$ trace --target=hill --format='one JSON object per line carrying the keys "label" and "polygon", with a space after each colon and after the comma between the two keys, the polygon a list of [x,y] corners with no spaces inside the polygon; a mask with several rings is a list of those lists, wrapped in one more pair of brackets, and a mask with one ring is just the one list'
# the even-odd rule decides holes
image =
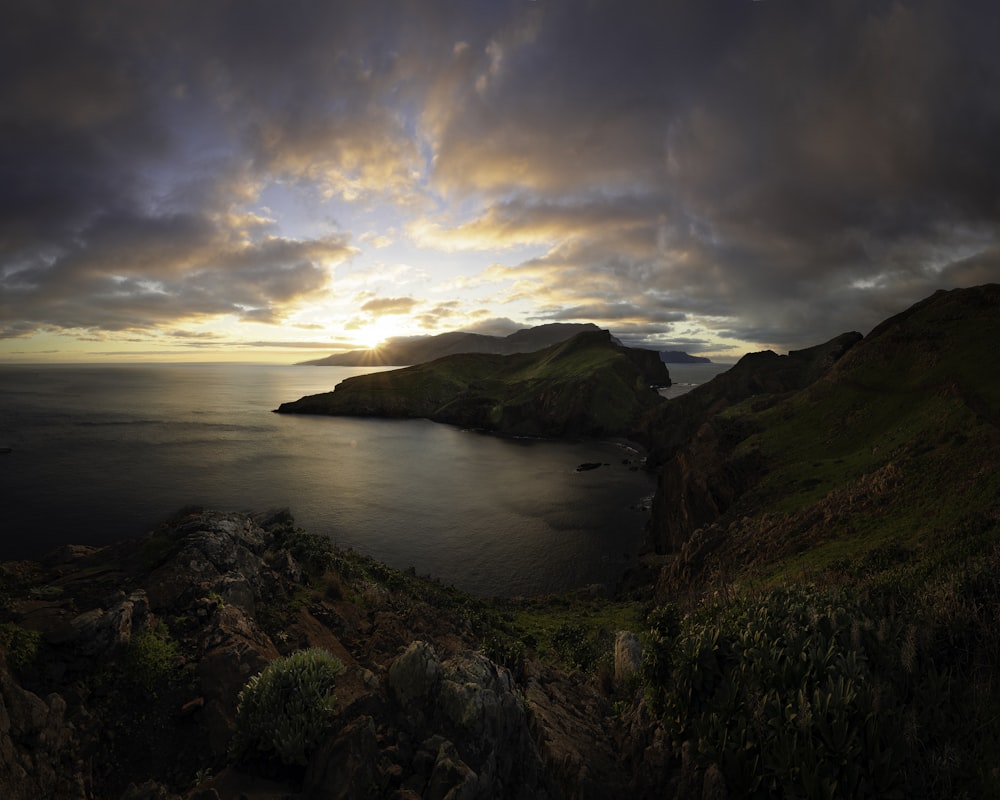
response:
{"label": "hill", "polygon": [[[651,550],[678,555],[660,578],[663,592],[710,574],[767,576],[794,568],[815,575],[848,568],[879,552],[893,552],[892,560],[916,564],[958,546],[956,528],[973,537],[995,535],[1000,497],[1000,374],[995,367],[995,343],[1000,340],[1000,286],[940,292],[880,324],[865,339],[850,333],[818,348],[783,357],[758,353],[744,358],[732,369],[660,411],[662,469],[650,540]],[[661,426],[673,423],[669,435]]]}
{"label": "hill", "polygon": [[351,351],[301,363],[314,366],[404,366],[423,363],[450,355],[462,353],[485,353],[499,355],[532,352],[566,340],[581,332],[592,332],[600,330],[595,324],[552,323],[520,330],[505,337],[494,336],[464,332],[449,332],[433,336],[419,337],[393,338],[377,348]]}
{"label": "hill", "polygon": [[664,401],[651,387],[669,385],[669,373],[655,352],[623,347],[606,331],[598,330],[580,333],[568,340],[535,352],[506,355],[461,353],[403,369],[353,377],[342,382],[331,392],[310,396],[279,406],[278,413],[288,413],[421,418],[510,435],[555,436],[636,436],[641,430],[643,416]]}

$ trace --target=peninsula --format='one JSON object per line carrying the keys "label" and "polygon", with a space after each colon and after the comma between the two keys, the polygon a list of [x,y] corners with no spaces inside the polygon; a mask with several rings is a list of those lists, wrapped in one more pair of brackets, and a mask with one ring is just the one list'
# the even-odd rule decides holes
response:
{"label": "peninsula", "polygon": [[655,351],[628,348],[616,342],[607,330],[588,330],[568,340],[532,353],[501,355],[478,353],[457,354],[403,369],[358,376],[342,381],[333,391],[282,404],[276,411],[286,413],[407,418],[423,418],[507,435],[553,437],[574,436],[606,436],[641,437],[644,416],[665,401],[654,389],[670,385],[669,372]]}

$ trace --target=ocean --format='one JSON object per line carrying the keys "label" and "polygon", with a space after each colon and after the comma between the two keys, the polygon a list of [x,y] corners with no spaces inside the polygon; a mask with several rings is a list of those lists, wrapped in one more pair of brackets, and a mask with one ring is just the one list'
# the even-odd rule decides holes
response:
{"label": "ocean", "polygon": [[[143,535],[179,508],[194,505],[223,510],[259,510],[288,506],[301,527],[402,569],[410,568],[484,597],[567,591],[599,582],[611,588],[636,558],[655,483],[645,471],[631,469],[635,454],[614,442],[559,442],[500,438],[427,421],[379,420],[272,414],[281,402],[329,389],[346,376],[374,370],[359,368],[217,364],[27,365],[0,365],[0,449],[0,502],[0,559],[33,558],[62,543],[100,545]],[[578,464],[601,461],[608,466],[577,473]]]}

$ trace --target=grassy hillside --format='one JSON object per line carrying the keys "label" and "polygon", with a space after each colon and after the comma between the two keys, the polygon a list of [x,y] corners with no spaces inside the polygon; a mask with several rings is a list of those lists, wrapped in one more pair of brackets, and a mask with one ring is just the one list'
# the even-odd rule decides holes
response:
{"label": "grassy hillside", "polygon": [[849,350],[819,379],[797,392],[753,395],[702,419],[701,427],[665,462],[658,501],[660,556],[655,608],[647,615],[644,680],[647,701],[664,726],[675,751],[743,797],[1000,797],[1000,636],[995,625],[1000,616],[1000,375],[994,349],[1000,338],[1000,286],[937,293],[886,322]]}
{"label": "grassy hillside", "polygon": [[898,560],[940,559],[943,553],[967,547],[966,537],[995,534],[1000,498],[1000,370],[995,369],[995,342],[1000,341],[1000,292],[938,295],[879,327],[848,353],[821,381],[770,408],[755,412],[751,400],[725,411],[722,420],[753,431],[732,450],[732,459],[752,455],[763,465],[759,481],[728,513],[729,519],[756,517],[755,530],[733,529],[740,534],[729,543],[756,571],[773,560],[775,570],[823,570],[866,559],[875,551],[892,552]]}
{"label": "grassy hillside", "polygon": [[278,412],[293,413],[424,418],[513,435],[563,436],[568,435],[633,435],[639,430],[642,414],[664,401],[650,386],[669,384],[669,374],[655,352],[629,349],[615,343],[607,331],[582,333],[569,340],[533,353],[502,356],[471,353],[454,355],[404,369],[356,377],[343,381],[333,392],[310,396],[281,406]]}

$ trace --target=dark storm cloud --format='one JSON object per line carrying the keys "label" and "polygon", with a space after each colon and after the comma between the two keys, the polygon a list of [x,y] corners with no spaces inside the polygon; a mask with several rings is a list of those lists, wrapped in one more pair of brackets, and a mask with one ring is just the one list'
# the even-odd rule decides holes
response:
{"label": "dark storm cloud", "polygon": [[[720,335],[788,347],[806,346],[853,327],[864,328],[939,287],[1000,280],[1000,148],[1000,61],[996,54],[1000,7],[986,0],[839,0],[720,0],[436,2],[99,2],[44,4],[24,1],[5,4],[0,32],[0,325],[7,337],[44,329],[136,330],[214,314],[277,322],[293,306],[327,290],[330,265],[352,256],[350,233],[291,235],[253,205],[274,181],[346,203],[406,209],[413,242],[462,251],[540,246],[545,252],[491,267],[483,277],[502,284],[505,299],[531,299],[539,319],[568,319],[578,314],[637,335],[684,337],[676,326],[697,320]],[[369,311],[424,312],[424,325],[460,312],[410,296],[407,304]]]}
{"label": "dark storm cloud", "polygon": [[[609,282],[632,304],[645,302],[650,316],[663,304],[730,319],[723,334],[793,346],[866,324],[957,279],[998,280],[995,261],[980,258],[975,269],[958,270],[968,253],[995,243],[1000,202],[1000,151],[992,143],[1000,129],[1000,83],[994,39],[1000,12],[990,3],[900,2],[789,3],[778,2],[626,4],[631,14],[612,4],[548,5],[528,36],[498,35],[496,42],[511,41],[496,73],[481,83],[481,99],[468,90],[444,133],[438,176],[460,188],[477,188],[534,212],[518,222],[494,207],[455,233],[531,234],[537,225],[554,217],[553,202],[566,208],[566,237],[546,257],[510,266],[506,274],[560,305],[591,298]],[[620,231],[600,233],[581,213],[580,197],[604,199],[633,215],[629,250]]]}

